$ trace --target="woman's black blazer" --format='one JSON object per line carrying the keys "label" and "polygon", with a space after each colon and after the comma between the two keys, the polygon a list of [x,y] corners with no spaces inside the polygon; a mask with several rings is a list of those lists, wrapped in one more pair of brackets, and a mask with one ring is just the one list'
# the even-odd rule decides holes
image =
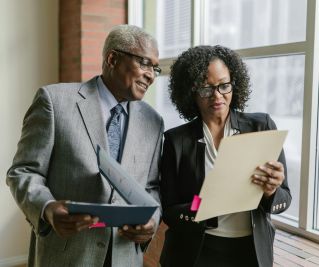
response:
{"label": "woman's black blazer", "polygon": [[[205,175],[205,144],[199,141],[203,136],[202,120],[198,118],[184,125],[168,130],[165,134],[161,171],[161,189],[163,213],[163,220],[169,227],[165,235],[165,240],[160,262],[162,267],[190,266],[191,267],[195,266],[205,234],[206,226],[217,227],[218,223],[217,217],[209,220],[198,223],[192,221],[196,214],[190,211],[190,206],[195,194],[199,194]],[[258,261],[260,267],[272,267],[273,263],[273,245],[275,229],[270,219],[270,214],[277,214],[283,212],[290,206],[291,200],[291,196],[287,181],[287,173],[284,152],[282,151],[278,160],[283,163],[285,170],[285,175],[286,179],[271,198],[262,198],[262,199],[257,209],[251,211],[251,220],[255,247]],[[237,130],[241,133],[245,133],[277,129],[275,124],[268,114],[262,113],[243,113],[231,110],[230,115],[231,127]],[[229,165],[231,168],[231,161]]]}

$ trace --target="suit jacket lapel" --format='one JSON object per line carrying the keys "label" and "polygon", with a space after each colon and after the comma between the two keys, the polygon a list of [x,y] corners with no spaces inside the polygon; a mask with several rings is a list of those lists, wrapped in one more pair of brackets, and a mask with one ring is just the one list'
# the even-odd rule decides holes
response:
{"label": "suit jacket lapel", "polygon": [[241,113],[240,113],[235,110],[232,110],[231,108],[230,113],[231,127],[234,129],[238,130],[241,134],[251,132],[252,128],[251,121],[249,120],[247,120],[241,116]]}
{"label": "suit jacket lapel", "polygon": [[[196,118],[192,123],[192,131],[191,135],[193,136],[192,139],[196,141],[194,148],[190,147],[189,155],[195,157],[195,159],[190,161],[195,163],[196,165],[193,167],[196,171],[197,185],[196,192],[200,193],[199,192],[200,190],[205,177],[205,150],[206,144],[201,140],[204,136],[203,131],[203,123],[201,118]],[[194,155],[191,151],[192,151],[196,153]],[[193,149],[195,148],[195,151]]]}
{"label": "suit jacket lapel", "polygon": [[99,145],[106,150],[108,150],[107,140],[106,133],[106,127],[103,120],[102,111],[99,98],[99,94],[96,81],[97,77],[95,77],[80,87],[79,94],[84,98],[77,102],[77,104],[80,112],[88,134],[93,147],[96,153],[97,145]]}

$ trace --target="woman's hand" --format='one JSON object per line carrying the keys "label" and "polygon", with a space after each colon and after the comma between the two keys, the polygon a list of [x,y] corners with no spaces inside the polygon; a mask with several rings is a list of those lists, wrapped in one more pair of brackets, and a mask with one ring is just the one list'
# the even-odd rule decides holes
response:
{"label": "woman's hand", "polygon": [[268,162],[264,165],[259,166],[256,168],[256,172],[252,177],[252,182],[256,184],[261,186],[263,190],[266,197],[270,197],[273,193],[274,194],[278,187],[280,187],[282,183],[285,178],[284,171],[284,167],[282,163],[280,162]]}

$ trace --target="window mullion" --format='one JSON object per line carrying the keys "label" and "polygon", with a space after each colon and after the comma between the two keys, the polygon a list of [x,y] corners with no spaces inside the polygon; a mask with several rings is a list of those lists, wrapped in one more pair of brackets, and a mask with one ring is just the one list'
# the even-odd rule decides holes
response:
{"label": "window mullion", "polygon": [[318,106],[318,85],[319,64],[318,60],[319,56],[319,47],[318,32],[319,28],[315,29],[319,21],[319,6],[315,0],[308,0],[307,7],[307,22],[306,45],[304,92],[303,128],[302,137],[302,159],[301,172],[300,195],[299,223],[299,227],[306,230],[310,230],[313,228],[314,210],[314,195],[316,155],[316,145]]}
{"label": "window mullion", "polygon": [[293,43],[289,43],[285,44],[273,45],[259,47],[255,47],[244,49],[239,49],[235,51],[240,54],[243,58],[247,59],[252,58],[261,58],[265,57],[282,56],[291,55],[304,54],[306,50],[306,42],[297,42]]}
{"label": "window mullion", "polygon": [[133,25],[140,26],[138,27],[143,27],[143,0],[129,0],[128,3],[128,24]]}
{"label": "window mullion", "polygon": [[205,1],[203,0],[192,0],[192,18],[191,25],[192,23],[191,33],[192,39],[191,44],[193,47],[204,43],[204,39],[203,41],[204,36],[203,34],[205,25],[204,24],[204,19],[205,21],[204,14],[204,9]]}

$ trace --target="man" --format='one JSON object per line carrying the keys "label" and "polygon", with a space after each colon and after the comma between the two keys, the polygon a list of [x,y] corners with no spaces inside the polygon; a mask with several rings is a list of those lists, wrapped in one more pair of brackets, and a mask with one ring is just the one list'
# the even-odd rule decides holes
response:
{"label": "man", "polygon": [[21,137],[13,163],[7,174],[7,182],[15,199],[33,228],[31,239],[29,257],[29,266],[120,266],[142,266],[143,255],[139,245],[149,241],[158,226],[160,211],[158,210],[146,225],[131,226],[127,225],[120,229],[107,227],[101,228],[88,228],[99,220],[89,215],[70,215],[65,205],[65,200],[87,202],[120,204],[125,202],[99,173],[96,152],[97,144],[109,151],[111,155],[119,161],[124,169],[143,186],[159,203],[158,184],[158,168],[162,142],[163,122],[161,117],[149,106],[141,100],[149,87],[160,72],[157,45],[155,39],[136,26],[121,25],[114,28],[106,38],[103,50],[102,74],[85,83],[54,84],[39,89],[31,106],[25,116]]}

